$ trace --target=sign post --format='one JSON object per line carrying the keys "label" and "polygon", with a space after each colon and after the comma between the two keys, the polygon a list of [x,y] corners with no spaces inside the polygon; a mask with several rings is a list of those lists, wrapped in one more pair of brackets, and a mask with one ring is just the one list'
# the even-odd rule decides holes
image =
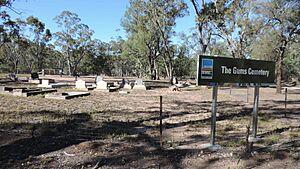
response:
{"label": "sign post", "polygon": [[215,140],[216,124],[216,120],[217,104],[217,98],[218,86],[216,83],[213,87],[212,98],[212,109],[211,124],[211,137],[210,141],[211,145],[215,145]]}
{"label": "sign post", "polygon": [[[237,59],[221,57],[216,57],[200,55],[197,65],[197,72],[198,70],[197,78],[197,85],[208,85],[213,83],[212,100],[212,106],[211,129],[211,138],[210,142],[211,146],[215,145],[216,120],[217,106],[217,96],[218,84],[227,83],[255,83],[254,100],[253,111],[252,132],[252,136],[255,138],[257,134],[258,107],[259,97],[259,89],[260,83],[274,83],[275,77],[275,62],[254,60],[242,59]],[[247,90],[247,103],[248,101],[248,88]]]}
{"label": "sign post", "polygon": [[258,110],[259,94],[259,84],[255,84],[254,97],[253,113],[252,124],[252,137],[255,138],[256,138],[257,133],[257,129],[258,115]]}

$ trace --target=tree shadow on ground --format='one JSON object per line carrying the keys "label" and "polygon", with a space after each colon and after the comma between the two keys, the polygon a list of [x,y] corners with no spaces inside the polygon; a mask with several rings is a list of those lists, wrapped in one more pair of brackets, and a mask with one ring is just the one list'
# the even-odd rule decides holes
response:
{"label": "tree shadow on ground", "polygon": [[[151,134],[151,131],[158,131],[156,126],[151,127],[143,125],[143,122],[150,119],[155,120],[160,119],[156,117],[150,117],[147,119],[128,121],[117,120],[102,122],[93,121],[92,115],[87,113],[69,114],[60,115],[58,112],[44,111],[38,112],[30,112],[29,115],[47,115],[64,119],[63,121],[55,122],[47,122],[35,123],[31,122],[25,123],[8,122],[13,124],[4,123],[0,124],[0,128],[6,128],[6,126],[19,126],[15,128],[22,129],[23,126],[29,125],[32,126],[28,133],[31,133],[31,137],[22,138],[0,146],[0,153],[1,151],[0,162],[2,168],[11,168],[15,161],[19,162],[30,157],[35,156],[62,149],[81,142],[97,140],[106,140],[110,137],[118,137],[122,136],[139,135],[136,138],[128,137],[121,138],[121,142],[128,142],[133,145],[125,148],[120,154],[116,155],[98,156],[89,161],[92,163],[97,162],[100,158],[104,161],[103,165],[113,167],[123,165],[127,167],[137,167],[129,164],[142,158],[147,159],[156,159],[152,162],[157,166],[168,166],[172,168],[182,168],[181,163],[184,158],[195,154],[200,150],[182,149],[161,149],[159,145],[159,140],[158,135]],[[236,113],[224,113],[217,117],[217,121],[231,119],[238,117],[251,116],[251,109],[243,108]],[[172,128],[199,123],[209,123],[211,119],[210,117],[199,120],[191,120],[187,122],[183,122],[174,124],[167,124],[164,128]],[[224,102],[220,104],[220,110],[222,110],[222,106],[230,107],[241,106],[240,103],[232,102]],[[177,113],[172,113],[163,117],[166,118],[174,116],[179,117],[190,113],[188,112],[181,112]],[[199,136],[195,136],[191,139],[190,143],[192,143],[199,139],[205,139],[208,137]],[[136,128],[139,127],[145,127],[149,132],[142,132]],[[209,102],[200,102],[195,105],[203,104],[205,107],[209,106]],[[145,147],[137,147],[135,143],[144,143]],[[193,104],[189,105],[185,101],[184,103],[176,102],[178,104],[185,104],[185,106],[193,106]],[[131,164],[133,165],[142,166],[143,161],[139,164]],[[259,164],[265,162],[263,159]],[[148,112],[143,112],[139,111],[139,113],[146,113]],[[106,112],[97,112],[103,114]],[[233,135],[228,138],[234,137]],[[136,112],[130,112],[133,114]]]}
{"label": "tree shadow on ground", "polygon": [[[66,121],[62,123],[51,122],[37,123],[19,123],[11,124],[5,123],[1,124],[1,128],[5,128],[7,126],[13,126],[20,131],[24,125],[28,132],[27,137],[16,140],[7,144],[1,146],[0,149],[1,154],[0,158],[1,164],[5,165],[9,161],[18,160],[22,160],[30,156],[34,156],[57,150],[65,147],[69,145],[76,144],[80,142],[76,137],[71,131],[77,130],[79,126],[78,124],[90,121],[90,116],[84,112],[79,114],[73,114],[68,116]],[[39,113],[43,114],[43,112],[37,112]],[[54,111],[52,114],[56,114]],[[30,126],[30,128],[27,127]]]}

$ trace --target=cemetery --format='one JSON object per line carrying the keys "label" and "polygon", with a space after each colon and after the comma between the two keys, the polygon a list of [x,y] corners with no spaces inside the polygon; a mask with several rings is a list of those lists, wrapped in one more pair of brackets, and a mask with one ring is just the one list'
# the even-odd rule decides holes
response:
{"label": "cemetery", "polygon": [[[192,80],[180,80],[174,85],[182,90],[172,90],[170,82],[164,80],[156,81],[137,79],[112,78],[106,77],[98,79],[96,75],[94,78],[82,77],[76,81],[71,77],[65,77],[67,85],[56,89],[25,87],[27,83],[11,86],[11,83],[1,86],[0,100],[1,138],[1,152],[7,152],[0,157],[1,164],[8,167],[14,167],[21,165],[27,167],[35,166],[56,165],[63,159],[68,162],[64,163],[63,167],[71,167],[104,165],[113,165],[131,168],[137,166],[157,167],[164,166],[177,169],[177,164],[186,167],[195,167],[203,165],[207,160],[218,159],[212,166],[216,167],[226,162],[227,166],[237,167],[241,165],[251,167],[264,166],[262,160],[269,161],[265,165],[279,165],[283,159],[288,166],[296,162],[299,155],[300,127],[299,123],[300,97],[295,87],[287,87],[287,100],[285,100],[285,92],[279,95],[275,93],[275,88],[260,88],[260,97],[257,127],[257,137],[253,138],[251,134],[252,126],[252,109],[255,102],[255,87],[233,87],[219,86],[216,115],[216,121],[214,142],[212,147],[211,122],[211,110],[214,88],[207,86],[196,86]],[[116,86],[120,92],[101,92],[101,90],[109,91],[109,86]],[[12,95],[24,96],[35,95],[27,98]],[[94,89],[86,89],[94,84]],[[54,79],[49,74],[46,78]],[[46,93],[47,90],[54,90],[50,93]],[[32,94],[40,91],[38,95]],[[125,90],[126,83],[129,87]],[[13,93],[8,95],[2,93]],[[45,90],[45,94],[40,92]]]}
{"label": "cemetery", "polygon": [[300,169],[300,0],[273,0],[261,1],[249,0],[245,1],[237,0],[121,0],[117,1],[103,0],[80,1],[54,0],[0,0],[0,169],[136,169]]}

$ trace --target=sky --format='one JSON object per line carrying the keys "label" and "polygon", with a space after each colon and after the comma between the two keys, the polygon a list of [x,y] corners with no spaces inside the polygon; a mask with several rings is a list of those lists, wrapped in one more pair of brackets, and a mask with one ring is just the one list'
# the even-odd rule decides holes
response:
{"label": "sky", "polygon": [[[58,15],[65,10],[77,13],[82,23],[88,25],[94,32],[93,38],[99,39],[102,41],[107,42],[120,36],[126,39],[126,34],[121,25],[121,20],[124,15],[126,8],[129,4],[128,0],[15,0],[13,4],[13,8],[17,11],[22,13],[20,15],[13,12],[9,12],[12,18],[20,18],[24,20],[29,16],[38,17],[46,26],[52,32],[56,32],[60,30],[55,22],[53,18]],[[175,32],[184,32],[189,33],[191,28],[195,26],[194,15],[193,10],[189,10],[191,15],[179,19],[175,28]]]}

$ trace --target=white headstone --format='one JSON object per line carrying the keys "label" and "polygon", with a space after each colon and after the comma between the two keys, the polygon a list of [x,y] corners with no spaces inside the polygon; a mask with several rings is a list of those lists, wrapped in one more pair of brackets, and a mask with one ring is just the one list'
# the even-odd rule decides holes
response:
{"label": "white headstone", "polygon": [[144,85],[144,83],[142,79],[137,79],[135,83],[135,85]]}
{"label": "white headstone", "polygon": [[42,79],[42,86],[48,86],[50,84],[50,80],[46,79]]}
{"label": "white headstone", "polygon": [[137,79],[134,86],[133,87],[134,90],[146,90],[146,85],[145,87],[144,83],[142,79]]}
{"label": "white headstone", "polygon": [[101,76],[96,76],[96,83],[100,81],[103,81],[103,77]]}
{"label": "white headstone", "polygon": [[80,79],[81,80],[77,80],[75,86],[76,89],[87,89],[86,86],[86,82]]}
{"label": "white headstone", "polygon": [[106,90],[107,88],[107,82],[103,81],[99,81],[98,80],[96,89]]}
{"label": "white headstone", "polygon": [[123,88],[126,89],[132,89],[132,86],[130,84],[126,83]]}
{"label": "white headstone", "polygon": [[178,84],[178,81],[176,77],[175,76],[172,80],[172,84]]}

